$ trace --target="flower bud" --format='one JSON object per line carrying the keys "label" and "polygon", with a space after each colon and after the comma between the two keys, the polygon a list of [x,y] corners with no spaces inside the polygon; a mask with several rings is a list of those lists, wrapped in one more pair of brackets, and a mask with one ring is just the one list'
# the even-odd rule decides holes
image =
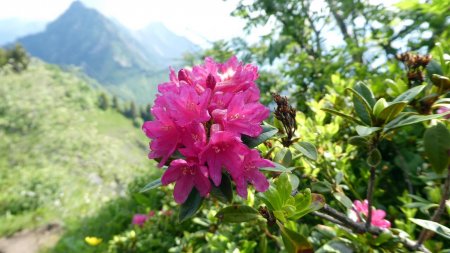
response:
{"label": "flower bud", "polygon": [[181,69],[180,71],[179,69],[178,76],[178,80],[180,81],[184,81],[189,84],[192,84],[192,82],[189,76],[189,74],[185,69]]}
{"label": "flower bud", "polygon": [[216,83],[216,81],[213,75],[211,74],[209,74],[206,79],[206,87],[212,89],[210,90],[214,90]]}

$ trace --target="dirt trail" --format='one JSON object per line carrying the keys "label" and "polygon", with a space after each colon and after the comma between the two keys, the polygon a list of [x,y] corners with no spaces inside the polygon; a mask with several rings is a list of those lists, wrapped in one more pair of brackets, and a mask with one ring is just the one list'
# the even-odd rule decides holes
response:
{"label": "dirt trail", "polygon": [[61,234],[62,230],[60,224],[49,224],[44,227],[32,230],[25,230],[17,233],[9,237],[0,238],[0,253],[38,253],[40,249],[50,247],[56,244]]}

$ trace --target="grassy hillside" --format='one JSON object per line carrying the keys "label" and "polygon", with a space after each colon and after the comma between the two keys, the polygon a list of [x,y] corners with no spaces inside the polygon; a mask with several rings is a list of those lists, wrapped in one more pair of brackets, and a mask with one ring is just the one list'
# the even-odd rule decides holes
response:
{"label": "grassy hillside", "polygon": [[23,228],[35,227],[51,222],[68,222],[93,213],[105,202],[124,193],[126,186],[135,176],[154,171],[150,167],[154,166],[147,158],[147,141],[139,129],[133,126],[132,122],[113,110],[102,110],[97,107],[98,91],[94,90],[84,81],[71,74],[62,71],[57,67],[39,62],[34,60],[29,69],[17,75],[0,70],[0,229],[0,235],[10,234]]}

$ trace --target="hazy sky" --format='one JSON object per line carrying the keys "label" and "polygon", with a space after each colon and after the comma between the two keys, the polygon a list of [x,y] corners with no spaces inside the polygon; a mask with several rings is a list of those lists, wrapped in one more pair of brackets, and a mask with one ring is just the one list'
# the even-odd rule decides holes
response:
{"label": "hazy sky", "polygon": [[[226,2],[222,0],[81,0],[85,5],[95,8],[105,15],[114,18],[127,27],[134,29],[139,29],[152,22],[162,22],[171,30],[180,35],[187,36],[196,43],[205,44],[205,39],[210,40],[226,39],[231,37],[243,35],[243,27],[245,23],[243,20],[230,16],[230,12],[235,9],[239,0],[227,0]],[[74,0],[0,0],[0,19],[13,18],[18,18],[31,21],[37,20],[42,21],[52,21],[65,11]]]}

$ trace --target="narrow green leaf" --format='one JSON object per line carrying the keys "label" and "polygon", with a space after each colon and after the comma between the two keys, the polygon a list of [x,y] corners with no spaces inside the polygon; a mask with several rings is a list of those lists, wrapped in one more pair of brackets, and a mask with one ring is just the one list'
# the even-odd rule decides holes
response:
{"label": "narrow green leaf", "polygon": [[359,118],[367,125],[371,126],[373,122],[373,117],[372,108],[370,105],[362,95],[355,90],[351,88],[347,88],[347,90],[351,91],[353,94],[353,98],[354,108]]}
{"label": "narrow green leaf", "polygon": [[315,146],[311,143],[307,142],[297,142],[299,143],[294,143],[294,148],[300,152],[308,158],[312,160],[317,160],[318,156],[317,150]]}
{"label": "narrow green leaf", "polygon": [[374,106],[376,102],[374,94],[372,92],[367,85],[366,86],[363,82],[359,81],[360,82],[357,82],[353,88],[356,91],[360,94],[361,94],[363,98],[367,101],[371,108],[372,107]]}
{"label": "narrow green leaf", "polygon": [[232,205],[234,206],[229,206],[220,210],[216,215],[217,218],[223,222],[228,223],[235,223],[246,222],[257,219],[260,215],[259,212],[255,209],[249,206],[245,205]]}
{"label": "narrow green leaf", "polygon": [[448,239],[450,239],[450,228],[444,226],[440,224],[433,221],[425,220],[421,219],[409,218],[409,220],[410,220],[416,224],[424,228],[434,232]]}
{"label": "narrow green leaf", "polygon": [[365,125],[365,123],[354,117],[343,113],[332,109],[326,108],[324,108],[320,109],[331,114],[342,117],[355,123],[361,125]]}
{"label": "narrow green leaf", "polygon": [[425,152],[428,157],[431,164],[436,173],[440,173],[448,167],[449,161],[449,156],[448,152],[450,149],[450,133],[444,124],[440,123],[427,129],[424,135],[424,142]]}
{"label": "narrow green leaf", "polygon": [[313,248],[309,241],[303,236],[296,232],[289,229],[285,227],[282,224],[278,223],[281,233],[283,242],[288,253],[306,253],[313,252]]}
{"label": "narrow green leaf", "polygon": [[194,216],[196,212],[200,209],[203,199],[195,188],[193,188],[188,197],[186,201],[180,206],[179,217],[179,221],[180,223]]}
{"label": "narrow green leaf", "polygon": [[427,70],[427,74],[430,79],[431,79],[432,75],[435,74],[439,75],[443,75],[443,72],[441,66],[437,61],[433,60],[431,60],[427,66],[426,68]]}
{"label": "narrow green leaf", "polygon": [[400,102],[395,102],[391,103],[385,108],[382,110],[378,116],[378,117],[386,122],[388,122],[395,118],[399,113],[403,111],[407,104],[407,102],[403,101],[398,101]]}
{"label": "narrow green leaf", "polygon": [[272,126],[268,125],[264,125],[262,126],[263,130],[262,133],[257,137],[252,137],[244,135],[242,136],[242,140],[244,144],[246,144],[249,148],[253,148],[257,146],[277,134],[278,130],[278,129]]}
{"label": "narrow green leaf", "polygon": [[224,173],[222,173],[222,177],[221,184],[217,187],[213,184],[210,192],[212,196],[216,197],[218,200],[224,203],[231,203],[233,199],[233,194],[232,187],[230,179],[228,175]]}
{"label": "narrow green leaf", "polygon": [[300,182],[299,178],[294,174],[290,173],[287,175],[289,176],[289,180],[291,184],[293,190],[296,190],[298,187]]}
{"label": "narrow green leaf", "polygon": [[312,183],[312,190],[313,192],[326,193],[331,192],[332,188],[332,186],[329,182],[325,181],[317,181]]}
{"label": "narrow green leaf", "polygon": [[292,191],[292,186],[289,180],[289,178],[287,173],[282,173],[277,179],[274,184],[279,194],[280,200],[283,206],[291,195]]}
{"label": "narrow green leaf", "polygon": [[364,147],[368,145],[368,142],[366,138],[359,136],[352,136],[354,137],[350,137],[348,143],[349,141],[349,144],[356,146]]}
{"label": "narrow green leaf", "polygon": [[386,108],[388,105],[388,104],[384,98],[380,98],[375,104],[373,108],[373,113],[377,119],[382,110]]}
{"label": "narrow green leaf", "polygon": [[420,85],[407,90],[407,91],[401,94],[392,101],[394,102],[398,102],[402,101],[411,102],[416,96],[422,92],[422,90],[427,86],[425,85]]}
{"label": "narrow green leaf", "polygon": [[158,179],[153,181],[149,183],[140,190],[140,193],[146,192],[153,189],[158,187],[162,185],[161,180],[161,178]]}
{"label": "narrow green leaf", "polygon": [[370,135],[375,132],[381,130],[381,128],[379,127],[369,127],[358,125],[357,127],[356,125],[356,130],[359,136],[364,137]]}
{"label": "narrow green leaf", "polygon": [[335,198],[337,200],[342,204],[348,209],[351,209],[353,205],[352,201],[343,193],[341,192],[334,192],[333,195]]}
{"label": "narrow green leaf", "polygon": [[293,170],[292,166],[291,168],[287,168],[280,164],[276,162],[274,162],[272,163],[276,166],[274,167],[264,167],[259,169],[262,170],[267,171],[282,172],[288,172]]}
{"label": "narrow green leaf", "polygon": [[410,125],[421,122],[439,118],[444,116],[450,114],[450,112],[445,112],[447,113],[428,115],[423,115],[404,113],[406,114],[401,114],[393,120],[388,123],[384,126],[383,132],[387,132],[404,126]]}

